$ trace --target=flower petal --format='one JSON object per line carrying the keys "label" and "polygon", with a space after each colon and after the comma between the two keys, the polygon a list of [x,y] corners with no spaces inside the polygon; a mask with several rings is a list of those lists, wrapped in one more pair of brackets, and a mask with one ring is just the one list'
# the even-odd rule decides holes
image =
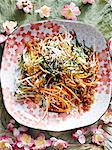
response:
{"label": "flower petal", "polygon": [[50,140],[52,141],[56,141],[58,140],[54,137],[51,137]]}
{"label": "flower petal", "polygon": [[31,10],[27,7],[24,7],[23,10],[25,13],[29,13],[30,11]]}
{"label": "flower petal", "polygon": [[20,137],[21,142],[25,145],[29,145],[31,143],[32,139],[30,135],[24,133],[24,135],[23,133]]}
{"label": "flower petal", "polygon": [[13,131],[14,125],[13,124],[9,122],[7,126],[7,128],[9,131]]}
{"label": "flower petal", "polygon": [[18,142],[17,145],[20,149],[21,148],[24,146],[22,142]]}
{"label": "flower petal", "polygon": [[82,130],[77,130],[77,134],[78,136],[82,135]]}
{"label": "flower petal", "polygon": [[23,7],[22,2],[21,1],[17,1],[16,4],[17,9],[22,9]]}
{"label": "flower petal", "polygon": [[45,5],[41,7],[38,11],[41,18],[48,17],[50,16],[50,7],[49,7]]}
{"label": "flower petal", "polygon": [[74,8],[75,6],[76,8],[76,4],[72,2],[71,1],[70,6],[73,10]]}
{"label": "flower petal", "polygon": [[92,142],[97,144],[100,145],[104,142],[105,139],[103,135],[101,134],[94,134],[92,138]]}
{"label": "flower petal", "polygon": [[12,138],[8,138],[8,142],[11,144],[14,144],[14,142]]}
{"label": "flower petal", "polygon": [[22,126],[17,129],[20,131],[25,132],[29,129],[26,127]]}
{"label": "flower petal", "polygon": [[44,18],[44,15],[42,11],[40,9],[39,14],[41,18]]}
{"label": "flower petal", "polygon": [[83,0],[81,1],[85,4],[87,3],[91,4],[95,3],[95,0]]}
{"label": "flower petal", "polygon": [[80,11],[78,7],[75,7],[73,10],[73,11],[76,16],[80,15],[81,12]]}
{"label": "flower petal", "polygon": [[6,41],[7,37],[2,34],[0,34],[0,44]]}
{"label": "flower petal", "polygon": [[13,135],[16,137],[20,135],[20,131],[16,128],[14,128],[13,131]]}
{"label": "flower petal", "polygon": [[65,17],[67,19],[73,20],[77,20],[77,17],[75,17],[81,14],[79,13],[81,13],[79,9],[75,4],[76,3],[71,2],[71,4],[70,5],[66,5],[62,8],[61,13],[61,15]]}
{"label": "flower petal", "polygon": [[24,150],[29,150],[31,149],[27,146],[24,146]]}
{"label": "flower petal", "polygon": [[50,147],[52,143],[51,140],[46,140],[46,145],[45,143],[46,147]]}
{"label": "flower petal", "polygon": [[86,139],[84,135],[80,135],[78,139],[81,144],[84,144],[86,141]]}
{"label": "flower petal", "polygon": [[95,3],[95,0],[88,0],[88,3],[92,4]]}
{"label": "flower petal", "polygon": [[3,27],[7,34],[7,35],[11,34],[14,30],[14,29],[17,25],[17,22],[15,21],[16,22],[12,21],[7,21],[3,23]]}

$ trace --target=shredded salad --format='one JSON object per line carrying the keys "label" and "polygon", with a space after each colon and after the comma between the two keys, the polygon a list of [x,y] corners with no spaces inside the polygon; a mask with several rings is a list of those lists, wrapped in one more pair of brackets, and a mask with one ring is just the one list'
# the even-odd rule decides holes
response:
{"label": "shredded salad", "polygon": [[59,113],[68,113],[74,108],[78,110],[79,112],[82,111],[84,112],[89,110],[94,100],[95,87],[98,80],[99,80],[98,71],[99,69],[98,56],[93,48],[88,48],[83,41],[83,45],[77,41],[77,36],[73,41],[71,35],[67,32],[62,33],[55,35],[50,35],[42,39],[38,39],[32,40],[27,43],[19,61],[19,67],[20,73],[18,77],[17,84],[16,82],[17,88],[15,93],[18,102],[24,101],[24,102],[28,101],[32,101],[36,104],[41,108],[46,107],[46,110]]}

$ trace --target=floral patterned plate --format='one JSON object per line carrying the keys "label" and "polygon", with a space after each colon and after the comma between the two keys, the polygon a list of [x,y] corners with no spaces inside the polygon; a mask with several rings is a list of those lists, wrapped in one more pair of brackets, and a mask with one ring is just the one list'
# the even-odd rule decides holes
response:
{"label": "floral patterned plate", "polygon": [[[106,43],[101,33],[97,31],[94,27],[81,23],[72,21],[54,20],[46,20],[48,21],[43,21],[22,26],[15,30],[9,37],[6,43],[4,52],[2,60],[1,77],[1,81],[5,106],[10,115],[17,121],[21,124],[32,128],[45,130],[56,131],[62,131],[80,127],[92,124],[98,120],[103,114],[107,109],[109,104],[111,94],[110,79],[111,74],[110,69],[111,71],[109,52],[107,48]],[[44,38],[46,35],[51,34],[56,34],[64,31],[64,27],[66,27],[73,37],[74,38],[73,32],[74,30],[78,38],[79,42],[86,41],[86,45],[90,47],[93,46],[95,47],[98,54],[99,54],[100,68],[99,74],[101,75],[101,79],[96,89],[97,91],[95,95],[95,101],[91,108],[88,112],[82,113],[72,112],[69,114],[61,113],[61,114],[50,112],[46,116],[44,119],[40,121],[41,116],[44,112],[40,112],[37,105],[36,105],[32,102],[21,103],[17,103],[15,100],[14,91],[15,93],[15,83],[18,73],[18,59],[20,56],[25,46],[25,43],[31,39],[33,39],[37,37],[40,38]]]}

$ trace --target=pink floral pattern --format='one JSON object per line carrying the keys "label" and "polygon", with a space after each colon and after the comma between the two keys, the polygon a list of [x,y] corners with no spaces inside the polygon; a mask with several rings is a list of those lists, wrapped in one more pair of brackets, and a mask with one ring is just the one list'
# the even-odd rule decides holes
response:
{"label": "pink floral pattern", "polygon": [[36,107],[35,103],[31,101],[27,101],[26,104],[27,102],[27,108],[31,110],[32,111],[34,109],[36,109]]}
{"label": "pink floral pattern", "polygon": [[60,27],[59,25],[55,24],[53,24],[52,28],[52,32],[55,33],[59,33]]}
{"label": "pink floral pattern", "polygon": [[48,22],[44,22],[44,28],[52,29],[51,28],[53,27],[53,23],[50,21],[46,21]]}
{"label": "pink floral pattern", "polygon": [[40,39],[44,39],[45,35],[44,36],[44,32],[37,32],[37,36],[36,37]]}
{"label": "pink floral pattern", "polygon": [[[10,135],[12,134],[11,138],[5,135],[0,136],[0,149],[12,150],[35,150],[39,149],[43,150],[49,147],[57,150],[60,149],[60,150],[65,149],[66,149],[71,146],[73,146],[74,145],[70,142],[69,144],[68,142],[63,140],[64,139],[58,139],[54,137],[50,137],[49,139],[46,139],[45,135],[39,131],[37,132],[38,134],[39,135],[35,138],[30,136],[29,129],[23,126],[19,125],[17,125],[15,120],[11,119],[8,124],[7,127],[6,132]],[[79,143],[84,144],[91,136],[91,143],[94,143],[98,145],[104,146],[105,143],[104,142],[106,138],[109,135],[102,129],[103,125],[100,121],[98,125],[97,123],[90,126],[74,130],[72,133],[72,137],[76,142],[76,139]],[[108,118],[110,114],[111,117],[112,115],[111,107],[109,107],[109,108],[102,118],[100,119],[105,122],[103,123],[108,123],[110,122]],[[9,134],[8,132],[9,132],[11,133]],[[111,103],[109,104],[111,105]]]}

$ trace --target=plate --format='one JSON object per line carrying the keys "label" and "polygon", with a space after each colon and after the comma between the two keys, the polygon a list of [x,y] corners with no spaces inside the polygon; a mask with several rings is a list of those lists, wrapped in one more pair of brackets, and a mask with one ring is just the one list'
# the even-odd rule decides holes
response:
{"label": "plate", "polygon": [[[111,72],[110,57],[108,49],[106,45],[106,42],[101,33],[97,31],[94,27],[80,22],[69,21],[63,20],[46,20],[39,22],[30,24],[19,27],[9,36],[6,42],[5,48],[2,60],[1,75],[1,82],[3,94],[4,102],[6,108],[9,114],[18,122],[23,125],[36,129],[46,130],[53,131],[63,131],[89,125],[97,121],[104,113],[107,109],[110,101],[111,91],[110,80]],[[39,38],[43,38],[49,34],[56,34],[64,31],[64,27],[71,33],[72,37],[75,30],[79,43],[85,41],[86,46],[90,47],[94,46],[99,56],[100,67],[99,74],[101,77],[100,81],[97,86],[95,96],[95,101],[92,105],[89,111],[84,113],[79,113],[74,111],[70,114],[62,113],[56,113],[50,112],[45,116],[43,120],[40,120],[42,114],[39,110],[37,105],[32,102],[20,103],[16,102],[16,97],[14,96],[16,85],[16,81],[18,74],[18,60],[22,52],[25,47],[25,43],[32,39]]]}

